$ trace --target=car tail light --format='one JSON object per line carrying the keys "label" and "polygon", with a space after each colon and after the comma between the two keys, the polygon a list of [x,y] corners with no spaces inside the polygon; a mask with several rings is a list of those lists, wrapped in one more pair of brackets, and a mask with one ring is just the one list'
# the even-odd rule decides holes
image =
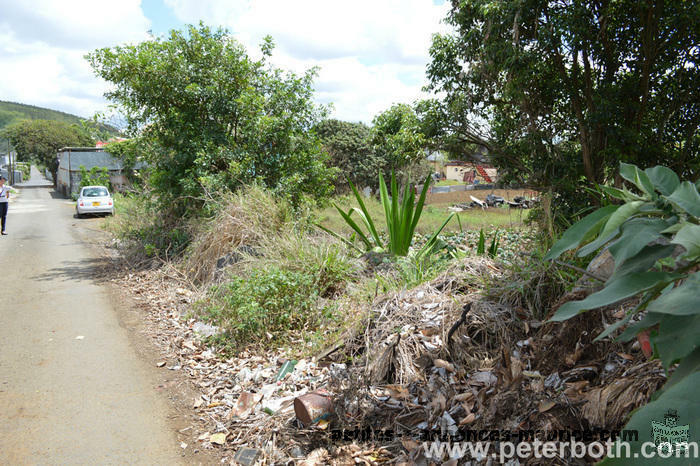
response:
{"label": "car tail light", "polygon": [[112,206],[112,201],[109,201],[108,205],[111,206]]}
{"label": "car tail light", "polygon": [[81,201],[79,205],[82,206],[84,206],[84,203]]}

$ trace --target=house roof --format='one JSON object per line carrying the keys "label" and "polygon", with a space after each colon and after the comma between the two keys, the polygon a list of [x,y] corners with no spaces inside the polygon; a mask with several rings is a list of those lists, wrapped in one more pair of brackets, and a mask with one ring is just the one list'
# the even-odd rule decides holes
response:
{"label": "house roof", "polygon": [[58,152],[100,152],[104,151],[104,148],[98,147],[63,147],[58,150]]}

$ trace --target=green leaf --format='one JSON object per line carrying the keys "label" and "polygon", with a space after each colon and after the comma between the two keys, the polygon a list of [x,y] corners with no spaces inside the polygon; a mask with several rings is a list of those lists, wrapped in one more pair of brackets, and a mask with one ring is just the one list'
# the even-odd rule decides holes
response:
{"label": "green leaf", "polygon": [[600,189],[611,197],[622,200],[626,202],[636,200],[643,200],[645,199],[633,193],[626,189],[620,189],[610,186],[600,185]]}
{"label": "green leaf", "polygon": [[621,327],[628,323],[631,319],[636,313],[636,312],[629,311],[625,317],[610,325],[594,339],[594,342],[600,341]]}
{"label": "green leaf", "polygon": [[664,318],[663,314],[656,313],[652,312],[647,312],[641,320],[632,324],[628,327],[619,335],[618,339],[621,341],[628,341],[633,338],[639,333],[644,330],[654,326],[660,322]]}
{"label": "green leaf", "polygon": [[341,216],[346,222],[357,234],[360,239],[361,239],[368,249],[372,247],[372,245],[368,238],[357,224],[351,217],[352,210],[346,213],[338,206],[334,204],[335,207]]}
{"label": "green leaf", "polygon": [[484,255],[485,253],[485,235],[482,227],[482,229],[480,230],[480,234],[479,239],[477,246],[477,255]]}
{"label": "green leaf", "polygon": [[669,226],[667,222],[661,219],[655,218],[638,218],[626,222],[622,227],[622,235],[608,248],[615,260],[616,265],[620,264],[629,258],[634,256],[652,241],[660,237],[660,232]]}
{"label": "green leaf", "polygon": [[655,188],[664,195],[669,195],[677,189],[680,183],[680,180],[674,171],[664,166],[654,166],[656,167],[647,168],[645,171]]}
{"label": "green leaf", "polygon": [[381,241],[377,231],[369,213],[365,205],[361,195],[353,183],[352,183],[348,177],[347,180],[357,200],[361,210],[363,212],[366,225],[377,246],[381,246]]}
{"label": "green leaf", "polygon": [[[690,425],[690,431],[694,433],[700,423],[700,399],[697,395],[697,388],[700,384],[700,372],[693,372],[667,389],[655,400],[637,410],[623,429],[638,431],[639,437],[637,441],[630,441],[630,458],[607,458],[600,464],[605,465],[642,464],[656,464],[660,465],[681,464],[692,464],[695,460],[682,457],[678,459],[672,458],[662,458],[657,455],[650,459],[643,459],[641,452],[642,444],[646,442],[653,442],[652,433],[652,421],[663,423],[665,414],[670,410],[676,411],[679,415],[678,425]],[[613,445],[612,452],[617,449]],[[697,439],[689,439],[693,442]]]}
{"label": "green leaf", "polygon": [[665,368],[688,355],[696,349],[700,343],[700,309],[697,314],[691,317],[672,315],[665,315],[660,324],[658,335],[653,337],[653,341],[656,346],[659,356]]}
{"label": "green leaf", "polygon": [[550,320],[553,321],[564,321],[584,311],[610,305],[660,285],[665,284],[673,280],[677,276],[662,272],[643,272],[626,275],[606,284],[605,288],[589,296],[583,300],[568,302],[561,306]]}
{"label": "green leaf", "polygon": [[667,245],[655,244],[643,248],[634,256],[626,260],[622,264],[617,264],[612,276],[607,280],[610,282],[615,280],[624,275],[636,272],[640,272],[647,271],[653,267],[659,259],[671,256],[675,248],[673,245]]}
{"label": "green leaf", "polygon": [[668,200],[690,214],[696,217],[700,217],[700,195],[698,192],[698,188],[689,181],[684,181],[679,186],[671,195],[666,196]]}
{"label": "green leaf", "polygon": [[637,213],[640,207],[646,203],[643,201],[632,201],[621,206],[613,212],[605,224],[601,232],[596,240],[583,247],[577,254],[580,258],[592,253],[610,241],[618,234],[620,226],[633,215]]}
{"label": "green leaf", "polygon": [[681,257],[692,260],[700,257],[700,225],[690,224],[692,223],[686,223],[678,232],[670,243],[682,245],[686,251]]}
{"label": "green leaf", "polygon": [[610,215],[618,209],[618,206],[611,205],[599,209],[588,215],[570,227],[552,247],[549,252],[545,255],[544,260],[548,260],[555,259],[565,252],[579,246],[588,233],[600,227],[603,221],[609,218]]}
{"label": "green leaf", "polygon": [[622,162],[620,165],[620,174],[623,178],[637,186],[640,190],[653,197],[656,196],[654,186],[646,173],[640,170],[636,166]]}
{"label": "green leaf", "polygon": [[649,312],[654,312],[675,315],[691,315],[700,313],[700,272],[696,272],[691,275],[682,283],[674,288],[663,294],[651,303],[647,308]]}
{"label": "green leaf", "polygon": [[[660,394],[667,390],[692,373],[700,371],[700,347],[698,347],[690,354],[683,359],[675,370],[672,376],[664,386],[657,394]],[[655,393],[655,397],[658,398],[658,397]]]}
{"label": "green leaf", "polygon": [[452,212],[446,219],[442,224],[431,236],[426,242],[419,252],[417,256],[421,257],[426,254],[433,252],[435,249],[434,247],[437,241],[438,236],[445,227],[453,217],[458,217],[456,213]]}
{"label": "green leaf", "polygon": [[621,206],[614,212],[611,215],[600,234],[601,237],[611,234],[616,230],[627,220],[632,216],[639,211],[640,207],[646,203],[643,201],[631,201]]}

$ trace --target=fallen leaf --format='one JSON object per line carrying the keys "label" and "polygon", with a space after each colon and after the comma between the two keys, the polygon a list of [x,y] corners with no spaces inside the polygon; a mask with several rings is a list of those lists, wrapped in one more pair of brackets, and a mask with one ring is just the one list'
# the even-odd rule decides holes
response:
{"label": "fallen leaf", "polygon": [[629,354],[620,352],[616,353],[621,357],[626,360],[632,360],[635,358]]}
{"label": "fallen leaf", "polygon": [[471,412],[460,421],[459,424],[460,426],[472,423],[476,418],[476,417],[475,413],[471,413]]}
{"label": "fallen leaf", "polygon": [[458,402],[465,401],[475,398],[473,392],[465,392],[455,395],[453,399]]}
{"label": "fallen leaf", "polygon": [[406,438],[402,438],[401,441],[403,447],[410,453],[411,453],[420,447],[420,443],[414,440]]}
{"label": "fallen leaf", "polygon": [[455,369],[453,364],[441,359],[434,359],[433,363],[435,367],[442,368],[449,372],[454,372]]}
{"label": "fallen leaf", "polygon": [[384,387],[390,391],[391,396],[394,398],[404,400],[408,399],[410,397],[410,393],[406,387],[399,385],[388,385]]}
{"label": "fallen leaf", "polygon": [[183,342],[182,346],[184,347],[192,350],[196,352],[197,348],[193,341],[188,340],[188,341]]}
{"label": "fallen leaf", "polygon": [[166,363],[165,361],[161,361],[156,364],[157,367],[163,367],[167,364]]}
{"label": "fallen leaf", "polygon": [[240,394],[236,404],[229,414],[229,418],[236,417],[243,419],[247,418],[253,411],[256,405],[261,401],[263,394],[261,393],[252,393],[245,391]]}
{"label": "fallen leaf", "polygon": [[551,400],[545,400],[540,403],[540,404],[538,408],[539,413],[542,413],[547,411],[556,405],[556,402],[555,402]]}
{"label": "fallen leaf", "polygon": [[221,432],[223,433],[216,433],[211,435],[209,439],[210,442],[216,444],[220,445],[224,445],[226,442],[226,433]]}
{"label": "fallen leaf", "polygon": [[210,438],[210,433],[208,432],[206,432],[202,434],[198,437],[198,440],[203,441],[201,440],[206,440]]}

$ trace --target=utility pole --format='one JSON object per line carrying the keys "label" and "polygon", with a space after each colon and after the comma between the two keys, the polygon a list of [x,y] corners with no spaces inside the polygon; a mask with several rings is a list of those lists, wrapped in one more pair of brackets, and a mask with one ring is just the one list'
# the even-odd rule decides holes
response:
{"label": "utility pole", "polygon": [[8,166],[8,181],[10,185],[14,185],[14,171],[12,167],[12,155],[10,149],[10,142],[8,138],[7,142],[7,146]]}

